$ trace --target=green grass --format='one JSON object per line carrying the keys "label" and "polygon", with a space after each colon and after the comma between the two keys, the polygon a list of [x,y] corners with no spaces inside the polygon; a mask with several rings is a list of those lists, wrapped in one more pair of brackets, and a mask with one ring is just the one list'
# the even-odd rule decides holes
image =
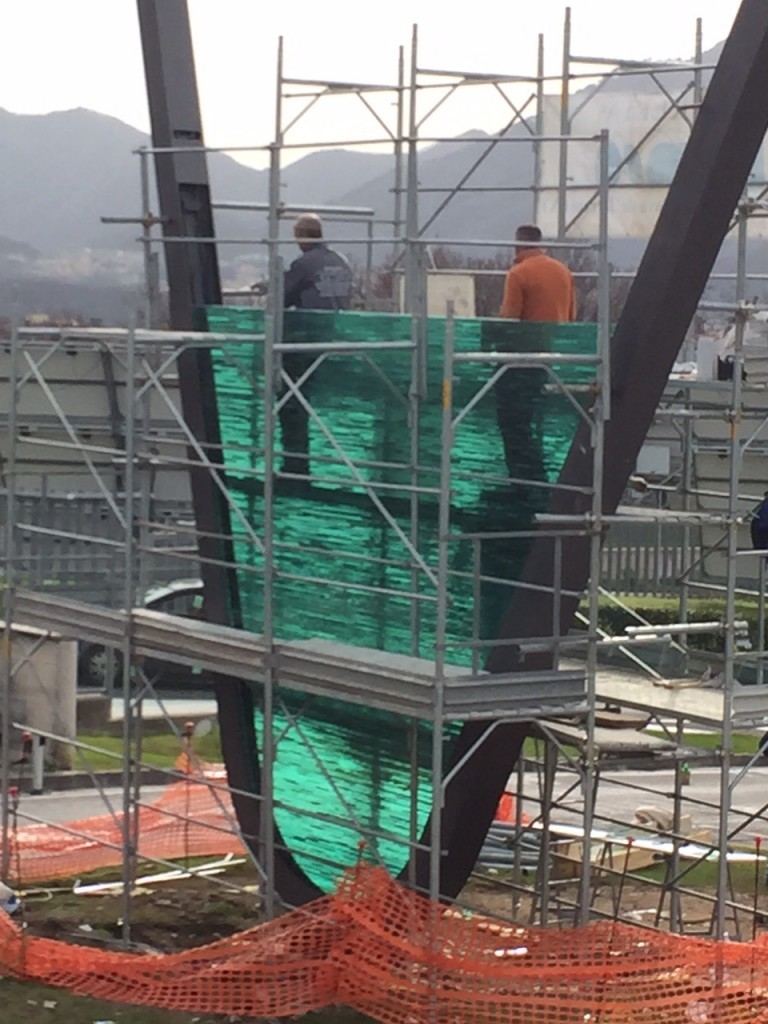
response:
{"label": "green grass", "polygon": [[[122,750],[121,737],[92,734],[84,734],[77,737],[80,741],[109,752],[116,756],[105,753],[83,752],[85,761],[76,754],[74,768],[88,766],[94,771],[118,770],[121,764]],[[182,749],[174,734],[145,736],[142,746],[142,762],[158,768],[172,768]],[[192,749],[202,760],[221,764],[222,756],[218,731],[214,731],[206,737],[195,738]],[[721,745],[721,734],[708,733],[686,733],[683,741],[685,745],[711,750],[715,749]],[[731,753],[752,755],[757,747],[758,737],[748,733],[735,733],[732,738]],[[541,754],[541,742],[529,737],[524,744],[524,756],[532,760]],[[661,737],[665,735],[661,730],[648,730],[649,734]]]}
{"label": "green grass", "polygon": [[[679,884],[684,888],[711,895],[716,892],[718,879],[718,864],[715,860],[698,863],[683,861],[681,865],[681,872],[686,871]],[[729,867],[730,882],[738,901],[746,904],[745,895],[754,895],[756,878],[755,863],[731,863]],[[628,874],[627,879],[664,881],[666,869],[663,865],[659,865]],[[761,898],[764,891],[765,865],[759,864],[757,874],[757,885]],[[755,846],[745,843],[734,844],[734,848],[754,854]]]}
{"label": "green grass", "polygon": [[18,982],[4,979],[0,981],[0,1001],[4,1021],[28,1024],[54,1024],[59,1021],[69,1024],[93,1024],[97,1021],[113,1021],[117,1024],[188,1024],[194,1020],[201,1024],[222,1024],[222,1017],[195,1015],[128,1006],[71,995],[64,990],[49,988],[29,982]]}
{"label": "green grass", "polygon": [[[677,612],[679,605],[678,596],[661,596],[622,594],[616,594],[619,602],[642,615],[646,610],[657,612]],[[697,598],[693,597],[688,600],[689,615],[690,619],[713,615],[723,614],[725,610],[725,600],[717,598]],[[754,599],[737,598],[735,604],[737,615],[743,616],[756,615],[758,606]],[[619,603],[604,595],[599,600],[600,608],[620,608]],[[580,610],[586,612],[588,607],[585,602]]]}
{"label": "green grass", "polygon": [[[599,604],[599,623],[601,628],[614,635],[623,635],[626,626],[637,625],[638,620],[632,612],[654,625],[680,622],[679,609],[679,599],[675,596],[650,596],[618,594],[620,604],[606,596],[601,596]],[[725,600],[718,598],[692,598],[688,602],[688,622],[721,621],[725,613]],[[746,621],[750,639],[754,645],[757,641],[758,604],[756,600],[740,598],[735,601],[735,617]],[[716,633],[706,634],[689,634],[687,647],[704,652],[723,654],[724,637]],[[582,603],[580,610],[585,616],[588,611],[586,603]]]}
{"label": "green grass", "polygon": [[[98,1021],[113,1021],[118,1024],[224,1024],[228,1017],[185,1013],[131,1006],[71,995],[64,990],[49,988],[29,982],[19,982],[0,978],[0,1019],[8,1024],[92,1024]],[[369,1019],[342,1008],[337,1008],[301,1017],[301,1024],[363,1024]],[[46,1002],[55,1006],[44,1006]]]}
{"label": "green grass", "polygon": [[[85,768],[86,763],[90,769],[95,771],[118,770],[121,765],[123,747],[122,738],[118,736],[95,734],[80,734],[77,741],[99,748],[99,752],[74,750],[73,769]],[[171,768],[182,751],[182,746],[174,734],[149,734],[143,738],[141,760],[143,764],[163,768]],[[218,731],[214,730],[207,736],[194,738],[192,748],[195,754],[204,761],[221,763],[222,759],[220,740]],[[111,752],[114,756],[100,751]]]}
{"label": "green grass", "polygon": [[[706,732],[708,733],[684,733],[683,745],[709,750],[714,750],[722,746],[722,737],[720,733]],[[758,736],[750,734],[733,733],[730,750],[732,754],[753,755],[758,747]],[[667,734],[660,730],[647,730],[647,734],[664,738]]]}

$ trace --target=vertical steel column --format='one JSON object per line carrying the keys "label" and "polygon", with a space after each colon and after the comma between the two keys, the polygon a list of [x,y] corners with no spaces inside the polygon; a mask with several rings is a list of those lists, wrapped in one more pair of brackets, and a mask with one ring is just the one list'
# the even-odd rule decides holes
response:
{"label": "vertical steel column", "polygon": [[367,234],[366,249],[365,280],[364,284],[363,303],[365,309],[370,309],[371,305],[372,291],[373,260],[374,238],[374,223],[372,219],[366,220],[366,236]]}
{"label": "vertical steel column", "polygon": [[610,194],[609,131],[601,130],[599,138],[598,249],[597,257],[598,289],[598,309],[597,314],[598,330],[597,341],[600,360],[598,367],[598,374],[600,409],[600,425],[611,419],[611,267],[609,257],[609,210]]}
{"label": "vertical steel column", "polygon": [[[421,399],[426,395],[426,362],[421,351],[426,340],[422,338],[423,322],[411,305],[411,290],[416,273],[412,240],[418,230],[418,174],[415,136],[417,129],[417,56],[418,30],[414,24],[412,34],[410,87],[407,92],[409,105],[409,138],[406,173],[406,254],[403,293],[406,303],[405,308],[411,313],[411,376],[409,388],[410,464],[409,537],[413,551],[420,549],[420,501],[418,491],[419,480]],[[414,717],[409,724],[410,784],[408,882],[414,888],[417,880],[416,845],[419,838],[418,815],[419,787],[419,755],[420,721]],[[395,238],[399,241],[402,231],[402,143],[405,115],[405,73],[404,48],[400,46],[398,69],[397,141],[395,156]],[[410,607],[411,655],[418,657],[421,653],[421,604],[418,598],[421,588],[421,570],[411,557],[410,585],[412,597]],[[441,771],[440,782],[440,804],[443,800]],[[433,774],[433,806],[434,802],[434,778]],[[439,856],[437,868],[439,880]],[[442,723],[439,728],[442,736]]]}
{"label": "vertical steel column", "polygon": [[589,922],[591,902],[592,863],[591,856],[591,836],[594,820],[595,770],[596,755],[595,732],[596,679],[598,668],[598,655],[602,534],[603,530],[604,450],[605,422],[610,416],[610,268],[608,260],[608,208],[609,196],[608,133],[604,130],[600,133],[599,152],[598,320],[598,343],[597,394],[592,411],[591,439],[592,453],[592,494],[588,598],[588,636],[586,674],[587,690],[586,738],[582,782],[584,843],[580,877],[579,922],[583,926]]}
{"label": "vertical steel column", "polygon": [[534,152],[534,181],[533,204],[533,223],[538,224],[540,202],[541,198],[540,194],[542,178],[542,145],[540,138],[544,133],[544,114],[543,110],[544,102],[544,35],[539,33],[538,38],[537,65],[536,110]]}
{"label": "vertical steel column", "polygon": [[[135,476],[139,498],[138,514],[140,519],[140,525],[137,530],[140,552],[137,579],[137,593],[142,603],[151,583],[151,575],[148,571],[149,561],[145,554],[151,542],[150,526],[154,513],[154,486],[157,468],[155,458],[145,457],[136,463]],[[152,420],[152,389],[146,388],[141,399],[141,434],[143,439],[147,439],[151,436]],[[160,368],[159,347],[151,343],[142,347],[141,355],[137,354],[135,368],[136,374],[144,360],[157,372]],[[136,413],[138,420],[139,412],[137,408]]]}
{"label": "vertical steel column", "polygon": [[760,555],[758,565],[758,614],[757,637],[757,647],[759,654],[756,669],[756,680],[758,685],[764,685],[765,667],[765,651],[766,633],[765,626],[766,604],[766,558]]}
{"label": "vertical steel column", "polygon": [[418,823],[419,772],[419,719],[413,718],[408,723],[409,782],[410,786],[410,793],[408,847],[408,858],[406,876],[409,887],[416,888],[416,856],[415,845],[419,840]]}
{"label": "vertical steel column", "polygon": [[[264,665],[264,679],[262,701],[263,723],[262,752],[262,790],[263,812],[261,818],[263,861],[266,888],[264,899],[267,919],[273,919],[275,911],[275,885],[274,770],[275,750],[274,727],[274,691],[278,668],[274,640],[274,592],[275,572],[274,549],[274,518],[275,380],[275,344],[280,335],[282,288],[278,286],[276,294],[270,289],[270,307],[267,312],[264,351],[264,389],[263,400],[264,466],[263,551],[264,579],[262,632],[265,646],[268,652]],[[279,273],[280,263],[279,257],[274,260],[274,269]]]}
{"label": "vertical steel column", "polygon": [[284,44],[282,35],[278,42],[275,112],[275,136],[270,151],[268,229],[269,286],[266,311],[263,380],[263,403],[264,467],[263,548],[264,582],[262,631],[268,654],[265,661],[262,697],[263,730],[262,739],[262,798],[261,833],[263,864],[265,876],[265,911],[268,920],[275,915],[275,858],[274,785],[275,740],[274,721],[275,687],[278,670],[274,645],[274,594],[275,572],[274,547],[274,497],[276,429],[275,400],[280,391],[281,357],[274,347],[282,340],[283,294],[283,265],[279,252],[280,230],[280,149],[283,140],[282,119],[282,104]]}
{"label": "vertical steel column", "polygon": [[409,129],[407,165],[406,222],[406,274],[404,287],[405,311],[418,318],[418,341],[421,354],[420,368],[421,386],[425,384],[426,354],[426,312],[427,308],[424,249],[423,243],[420,237],[418,161],[417,139],[418,135],[418,26],[414,25],[412,33],[411,66],[409,101]]}
{"label": "vertical steel column", "polygon": [[[410,498],[410,539],[415,551],[419,548],[419,520],[420,506],[418,493],[420,448],[419,427],[421,400],[426,397],[427,366],[426,303],[422,246],[419,240],[418,168],[417,135],[418,131],[417,108],[418,86],[418,26],[414,25],[412,30],[409,99],[409,132],[407,158],[406,225],[406,252],[404,289],[405,309],[411,316],[411,338],[413,345],[409,395],[410,437],[410,484],[412,488]],[[421,606],[418,599],[412,599],[411,606],[412,653],[418,656],[420,649]],[[419,594],[421,571],[412,561],[411,578],[411,593]]]}
{"label": "vertical steel column", "polygon": [[566,137],[570,134],[570,99],[569,95],[570,83],[571,21],[571,8],[566,6],[564,14],[561,89],[560,110],[560,130],[561,140],[559,144],[558,216],[558,224],[557,237],[559,241],[565,239],[567,220],[567,186],[568,164],[568,146]]}
{"label": "vertical steel column", "polygon": [[134,568],[135,544],[134,526],[135,520],[135,379],[136,375],[135,354],[135,330],[132,324],[127,333],[124,428],[125,460],[125,502],[124,506],[125,528],[123,606],[126,612],[122,650],[122,699],[123,705],[122,746],[123,861],[122,870],[123,887],[122,902],[122,938],[126,945],[130,943],[132,919],[132,891],[137,868],[138,810],[133,797],[134,767],[134,742],[132,688],[133,652],[133,609],[135,605]]}
{"label": "vertical steel column", "polygon": [[[409,391],[410,461],[409,538],[414,549],[419,548],[420,508],[418,492],[420,447],[419,437],[420,403],[425,391],[426,373],[425,334],[423,317],[416,315],[422,304],[418,286],[419,264],[415,239],[418,234],[418,170],[416,144],[417,122],[417,68],[418,28],[413,24],[412,31],[409,89],[405,83],[405,56],[403,47],[399,47],[395,146],[393,232],[395,254],[404,241],[405,259],[405,275],[402,292],[405,310],[411,314],[411,337],[413,344]],[[409,885],[415,886],[417,879],[415,844],[418,840],[419,742],[420,724],[416,718],[408,722],[408,739],[410,775],[409,842],[406,875]],[[410,601],[411,652],[414,656],[420,655],[421,607],[417,596]],[[406,93],[409,101],[408,121],[409,127],[406,173],[405,239],[403,239],[403,141]],[[419,595],[421,570],[412,560],[410,577],[412,594]],[[437,865],[430,869],[430,892],[433,876],[439,889],[440,848],[439,844],[440,814],[439,810],[436,815],[438,823]],[[399,285],[396,276],[393,282],[398,309],[400,298]],[[442,805],[442,768],[439,769],[440,801]],[[435,770],[433,765],[433,805],[435,805]],[[442,723],[435,729],[442,737]],[[392,266],[398,263],[396,255]],[[442,747],[439,760],[442,765]]]}
{"label": "vertical steel column", "polygon": [[451,516],[451,461],[453,445],[453,388],[455,332],[453,302],[448,302],[445,324],[443,375],[441,392],[442,410],[440,485],[438,516],[438,581],[435,638],[435,663],[432,734],[432,804],[430,820],[430,848],[429,893],[431,899],[438,900],[441,893],[442,814],[444,797],[443,774],[443,734],[445,690],[446,644],[448,600],[449,540]]}
{"label": "vertical steel column", "polygon": [[[545,928],[549,923],[552,847],[551,816],[558,755],[557,747],[554,740],[544,735],[542,804],[541,813],[542,825],[541,848],[536,883],[540,893],[540,922]],[[589,863],[588,834],[584,834],[582,863]]]}
{"label": "vertical steel column", "polygon": [[[730,418],[730,453],[727,544],[726,593],[725,606],[722,747],[720,769],[720,812],[718,834],[717,902],[715,920],[715,937],[722,940],[725,935],[729,869],[727,857],[729,830],[728,821],[732,798],[730,779],[733,701],[735,680],[734,659],[737,653],[735,620],[736,614],[737,560],[739,523],[739,487],[742,453],[740,430],[742,416],[743,372],[744,363],[743,344],[745,323],[748,315],[745,309],[736,316]],[[737,262],[736,279],[737,297],[742,303],[746,285],[746,253],[749,211],[745,204],[739,207],[737,230]]]}
{"label": "vertical steel column", "polygon": [[141,236],[144,274],[144,327],[149,330],[157,326],[158,289],[157,254],[153,251],[152,236],[152,222],[150,215],[149,155],[145,147],[141,147],[138,151],[140,162],[140,181],[142,232]]}
{"label": "vertical steel column", "polygon": [[280,166],[281,148],[283,141],[282,112],[282,95],[284,76],[284,40],[281,35],[278,40],[278,46],[276,70],[275,120],[274,141],[270,147],[268,229],[269,290],[268,295],[268,307],[272,301],[272,312],[274,312],[274,302],[279,285],[276,278],[280,236]]}
{"label": "vertical steel column", "polygon": [[[409,501],[409,538],[413,551],[420,550],[420,497],[418,489],[420,482],[419,464],[420,460],[420,431],[421,401],[425,394],[425,382],[421,338],[421,321],[417,316],[411,315],[411,322],[411,366],[408,401],[408,412],[410,436],[409,455],[410,462],[409,473],[410,496]],[[420,656],[421,638],[421,604],[419,597],[421,590],[421,569],[411,555],[410,587],[412,596],[410,607],[411,654],[416,657]]]}
{"label": "vertical steel column", "polygon": [[395,254],[402,243],[403,224],[402,207],[403,175],[403,138],[405,113],[404,109],[406,92],[405,79],[405,58],[404,47],[400,45],[398,53],[398,75],[397,96],[396,135],[394,147],[394,192],[393,215],[393,238],[395,245]]}
{"label": "vertical steel column", "polygon": [[525,795],[525,759],[521,754],[517,762],[515,776],[516,781],[515,788],[515,840],[513,866],[512,919],[515,920],[519,917],[521,901],[520,893],[523,886],[522,851],[523,841],[523,807]]}
{"label": "vertical steel column", "polygon": [[701,17],[696,19],[695,34],[695,62],[693,100],[695,105],[694,118],[698,115],[698,111],[703,98],[703,77],[701,66],[703,59],[703,25]]}
{"label": "vertical steel column", "polygon": [[[682,424],[683,440],[682,489],[683,511],[691,511],[691,491],[693,487],[694,475],[693,447],[694,441],[694,423],[691,416],[686,416]],[[693,118],[697,118],[704,94],[703,77],[701,66],[703,59],[703,23],[700,16],[695,22],[695,62],[693,100],[694,105]],[[680,585],[678,618],[681,623],[688,622],[689,608],[689,591],[687,575],[683,577]],[[686,560],[690,557],[692,533],[692,528],[686,520],[682,529],[682,541]],[[687,672],[689,666],[688,635],[683,633],[679,638],[679,642],[685,649],[684,662],[681,668],[683,673]],[[673,877],[677,878],[679,871],[679,855],[676,841],[673,856]],[[682,928],[679,893],[675,890],[676,911]],[[690,389],[686,389],[685,394],[686,411],[692,406]],[[689,361],[694,353],[684,349],[683,359]],[[676,787],[680,781],[676,763]],[[670,904],[670,915],[673,910],[672,898]],[[700,534],[701,526],[696,528]]]}
{"label": "vertical steel column", "polygon": [[8,442],[6,482],[7,517],[5,525],[4,612],[2,647],[2,690],[0,698],[0,811],[2,818],[2,857],[0,861],[0,879],[10,878],[11,838],[10,830],[11,738],[12,733],[11,726],[13,674],[12,656],[13,652],[12,632],[15,602],[16,570],[15,530],[16,510],[17,436],[20,343],[17,318],[13,319],[10,350],[8,424],[9,437]]}
{"label": "vertical steel column", "polygon": [[[681,898],[678,880],[680,872],[680,848],[682,844],[679,838],[681,831],[682,809],[682,792],[683,766],[678,756],[675,761],[674,775],[672,859],[669,869],[673,881],[670,893],[670,931],[683,933]],[[676,730],[675,735],[676,743],[680,748],[685,742],[684,722],[679,717],[676,721]]]}
{"label": "vertical steel column", "polygon": [[[682,506],[685,513],[691,510],[694,469],[693,455],[694,433],[694,423],[691,415],[685,415],[682,426],[683,457],[681,475]],[[686,565],[684,565],[679,594],[678,611],[678,618],[681,623],[687,623],[689,614],[689,590]],[[692,528],[687,520],[684,520],[682,530],[682,544],[685,562],[689,561],[691,550]],[[684,663],[681,667],[683,672],[687,671],[689,662],[687,634],[680,634],[679,643],[685,648]],[[685,390],[685,412],[689,412],[692,404],[690,388]],[[701,526],[694,527],[700,534]]]}

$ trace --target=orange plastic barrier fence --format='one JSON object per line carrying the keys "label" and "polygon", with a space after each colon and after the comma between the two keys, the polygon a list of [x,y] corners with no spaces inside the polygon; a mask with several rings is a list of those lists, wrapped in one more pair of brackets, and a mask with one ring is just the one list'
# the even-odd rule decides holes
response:
{"label": "orange plastic barrier fence", "polygon": [[[176,769],[189,772],[189,778],[170,784],[156,801],[138,808],[138,854],[150,859],[171,860],[186,857],[244,854],[244,848],[236,835],[236,818],[226,786],[227,778],[223,769],[214,765],[188,765],[186,755],[181,755]],[[123,813],[119,812],[64,823],[61,827],[45,824],[24,825],[11,832],[11,873],[5,881],[12,886],[80,875],[98,869],[122,864],[123,830]]]}
{"label": "orange plastic barrier fence", "polygon": [[444,1024],[715,1024],[768,1024],[768,946],[761,941],[752,944],[724,943],[673,936],[608,922],[576,930],[515,928],[446,909],[397,885],[381,868],[361,866],[347,873],[336,892],[281,918],[203,948],[172,955],[112,953],[29,936],[8,917],[0,914],[0,974],[61,986],[77,994],[192,1012],[267,1017],[292,1016],[340,1002],[387,1024],[420,1024],[431,1019]]}

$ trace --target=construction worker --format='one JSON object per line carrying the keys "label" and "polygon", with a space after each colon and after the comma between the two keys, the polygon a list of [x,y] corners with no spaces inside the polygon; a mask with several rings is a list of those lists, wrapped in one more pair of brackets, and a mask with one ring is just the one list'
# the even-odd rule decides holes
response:
{"label": "construction worker", "polygon": [[[284,307],[302,310],[345,310],[350,308],[353,288],[352,272],[346,259],[323,242],[322,221],[316,213],[303,213],[297,219],[294,226],[294,236],[302,253],[286,271],[284,283]],[[305,478],[310,476],[309,443],[309,414],[297,397],[291,396],[280,408],[279,417],[281,425],[283,456],[281,472]],[[314,357],[309,353],[288,353],[283,356],[283,371],[294,382],[299,380],[312,364]],[[312,380],[310,376],[301,386],[302,396],[308,400]]]}
{"label": "construction worker", "polygon": [[[573,321],[576,313],[575,289],[572,274],[563,263],[547,255],[541,247],[542,233],[537,226],[528,224],[518,227],[515,236],[517,242],[515,260],[506,277],[504,294],[499,317],[531,322],[557,323]],[[544,481],[546,476],[539,420],[544,374],[538,369],[507,369],[496,383],[497,420],[503,444],[508,477],[522,480]],[[538,331],[532,331],[529,338],[520,338],[521,344],[528,348],[527,342],[535,348],[539,348]]]}
{"label": "construction worker", "polygon": [[534,225],[522,225],[516,230],[515,241],[525,244],[516,246],[515,260],[506,277],[504,293],[499,317],[553,323],[574,321],[576,316],[576,302],[573,275],[563,263],[547,255],[540,246],[542,239],[541,229]]}

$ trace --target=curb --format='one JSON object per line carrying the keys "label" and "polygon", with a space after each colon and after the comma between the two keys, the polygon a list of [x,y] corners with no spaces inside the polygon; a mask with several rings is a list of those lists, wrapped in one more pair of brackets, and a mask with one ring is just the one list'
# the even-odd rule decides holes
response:
{"label": "curb", "polygon": [[[24,777],[11,780],[17,785],[22,796],[47,795],[54,792],[94,788],[94,775],[101,785],[107,787],[120,787],[123,783],[123,774],[121,770],[90,773],[77,771],[62,771],[46,773],[42,791],[32,791],[32,778]],[[148,768],[141,771],[139,784],[151,786],[169,784],[178,780],[163,769]]]}

